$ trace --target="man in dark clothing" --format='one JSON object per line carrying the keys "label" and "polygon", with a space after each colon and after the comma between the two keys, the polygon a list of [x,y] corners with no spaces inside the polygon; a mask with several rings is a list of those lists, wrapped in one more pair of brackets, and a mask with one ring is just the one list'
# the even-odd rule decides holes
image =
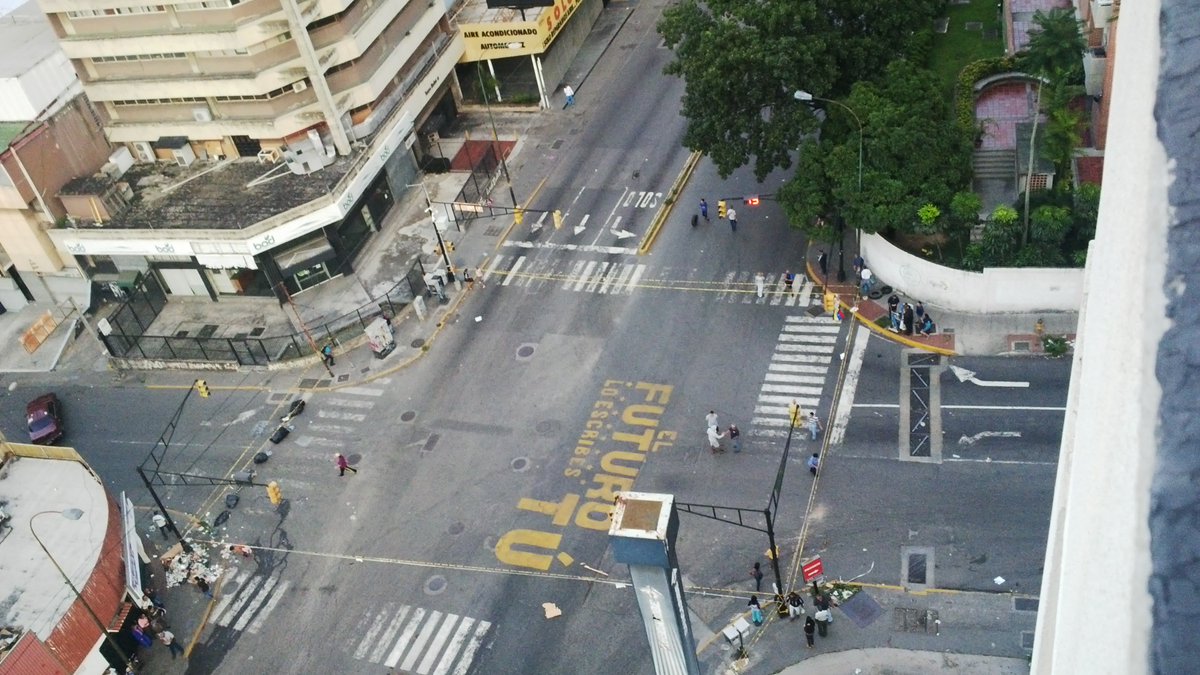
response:
{"label": "man in dark clothing", "polygon": [[756,592],[761,591],[761,582],[764,576],[759,562],[754,562],[750,575],[754,579]]}
{"label": "man in dark clothing", "polygon": [[804,625],[804,631],[807,644],[807,648],[811,649],[814,648],[814,635],[816,631],[816,623],[812,617],[806,617]]}

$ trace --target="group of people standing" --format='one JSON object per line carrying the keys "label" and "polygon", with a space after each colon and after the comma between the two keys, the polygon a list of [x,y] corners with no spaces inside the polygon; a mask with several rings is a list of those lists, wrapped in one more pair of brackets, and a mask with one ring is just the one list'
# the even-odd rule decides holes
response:
{"label": "group of people standing", "polygon": [[936,326],[932,318],[925,309],[923,303],[919,301],[914,305],[910,303],[902,303],[897,295],[893,294],[888,299],[888,308],[891,330],[907,335],[919,334],[925,336],[932,335],[936,330]]}
{"label": "group of people standing", "polygon": [[715,411],[711,410],[706,416],[707,437],[711,452],[715,454],[725,452],[724,448],[721,443],[721,440],[727,437],[730,439],[735,453],[740,452],[740,432],[736,425],[729,425],[723,433],[718,426],[718,417]]}
{"label": "group of people standing", "polygon": [[[826,593],[816,592],[814,596],[816,611],[812,616],[808,616],[803,598],[795,590],[784,596],[778,593],[775,597],[775,602],[780,608],[781,617],[785,610],[790,622],[804,616],[803,627],[807,648],[811,649],[815,647],[815,636],[827,637],[833,621],[832,608],[833,602]],[[761,626],[765,619],[758,597],[754,594],[750,596],[748,603],[751,621],[757,626]],[[754,570],[758,570],[757,563]]]}

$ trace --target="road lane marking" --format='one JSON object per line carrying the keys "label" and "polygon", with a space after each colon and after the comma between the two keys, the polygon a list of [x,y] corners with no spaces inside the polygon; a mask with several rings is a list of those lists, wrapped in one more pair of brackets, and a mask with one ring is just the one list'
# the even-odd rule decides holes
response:
{"label": "road lane marking", "polygon": [[[1067,407],[1053,406],[1009,406],[987,405],[968,405],[944,404],[939,407],[946,409],[971,410],[1002,410],[1025,411],[1040,411],[1063,412],[1067,410]],[[889,403],[856,403],[852,406],[858,408],[898,408],[899,404]]]}
{"label": "road lane marking", "polygon": [[634,272],[627,285],[623,286],[623,292],[626,294],[631,294],[634,288],[636,288],[640,280],[646,269],[646,264],[638,264]]}
{"label": "road lane marking", "polygon": [[389,668],[393,668],[396,666],[408,645],[411,638],[421,624],[425,614],[425,609],[421,608],[417,608],[403,632],[385,661],[384,665]]}
{"label": "road lane marking", "polygon": [[837,343],[837,334],[830,335],[807,333],[784,333],[778,337],[781,342],[792,343],[810,343],[827,344],[831,347]]}
{"label": "road lane marking", "polygon": [[485,621],[481,621],[467,646],[463,651],[462,656],[456,669],[453,675],[467,675],[472,664],[474,655],[481,643],[492,623]]}
{"label": "road lane marking", "polygon": [[360,660],[366,657],[378,634],[388,624],[388,620],[391,616],[394,609],[394,603],[388,603],[383,610],[380,610],[375,619],[368,630],[363,633],[363,636],[354,654],[355,660]]}
{"label": "road lane marking", "polygon": [[505,277],[501,285],[506,286],[510,285],[516,276],[521,267],[525,264],[526,256],[519,256],[512,267],[505,273]]}
{"label": "road lane marking", "polygon": [[275,607],[286,594],[287,590],[290,585],[290,581],[283,581],[279,586],[277,590],[271,595],[266,604],[261,607],[247,629],[249,633],[256,634],[260,631],[269,615]]}
{"label": "road lane marking", "polygon": [[443,646],[453,630],[460,617],[455,614],[449,614],[448,613],[439,630],[426,651],[425,658],[421,661],[416,670],[419,675],[429,675],[430,668],[432,668],[437,657],[441,655],[441,651]]}
{"label": "road lane marking", "polygon": [[836,418],[830,428],[828,440],[830,444],[839,444],[843,442],[852,410],[852,405],[860,375],[870,334],[870,330],[863,326],[859,326],[854,337],[854,344],[837,404]]}
{"label": "road lane marking", "polygon": [[823,355],[819,354],[798,354],[786,353],[785,350],[778,350],[772,357],[772,361],[776,362],[799,363],[820,363],[829,364],[832,359],[832,354]]}
{"label": "road lane marking", "polygon": [[386,393],[386,389],[370,387],[356,386],[351,386],[349,387],[344,387],[337,390],[339,393],[346,394],[374,397],[379,397]]}
{"label": "road lane marking", "polygon": [[476,619],[469,617],[464,617],[451,639],[449,644],[446,649],[446,654],[439,663],[437,668],[432,675],[447,675],[451,668],[457,655],[473,626]]}
{"label": "road lane marking", "polygon": [[411,608],[409,605],[403,605],[390,624],[372,653],[369,660],[374,663],[378,663],[386,654],[390,645],[392,645],[396,635],[400,630]]}
{"label": "road lane marking", "polygon": [[421,654],[424,650],[426,644],[436,629],[441,620],[442,615],[441,611],[433,610],[429,619],[418,634],[408,654],[405,658],[404,662],[400,664],[400,669],[404,671],[412,670]]}
{"label": "road lane marking", "polygon": [[824,386],[825,377],[818,377],[810,375],[804,375],[784,374],[772,372],[768,372],[765,377],[765,381],[770,382],[776,382],[800,384],[814,384]]}
{"label": "road lane marking", "polygon": [[[774,362],[768,365],[768,372],[801,373],[808,373],[825,374],[828,369],[828,365],[796,365],[788,363],[780,363]],[[825,364],[829,364],[829,359],[825,359]]]}

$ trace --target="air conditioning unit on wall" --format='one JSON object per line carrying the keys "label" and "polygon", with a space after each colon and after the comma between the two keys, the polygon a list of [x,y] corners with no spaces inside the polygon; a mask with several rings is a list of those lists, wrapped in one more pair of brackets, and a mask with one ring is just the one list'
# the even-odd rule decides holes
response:
{"label": "air conditioning unit on wall", "polygon": [[308,87],[307,81],[301,80],[300,81],[294,82],[291,86],[293,93],[299,93],[305,91]]}
{"label": "air conditioning unit on wall", "polygon": [[195,108],[192,110],[193,118],[196,122],[208,122],[212,121],[212,112],[207,108]]}
{"label": "air conditioning unit on wall", "polygon": [[152,163],[156,161],[156,156],[153,148],[150,142],[144,141],[137,141],[132,144],[137,161],[141,163]]}

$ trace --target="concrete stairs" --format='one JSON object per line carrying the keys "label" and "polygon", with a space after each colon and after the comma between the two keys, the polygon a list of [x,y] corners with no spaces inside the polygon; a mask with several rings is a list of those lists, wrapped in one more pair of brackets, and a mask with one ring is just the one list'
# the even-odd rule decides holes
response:
{"label": "concrete stairs", "polygon": [[978,180],[985,179],[995,179],[1014,180],[1016,175],[1016,154],[1015,149],[980,149],[974,151],[973,160],[974,178]]}

